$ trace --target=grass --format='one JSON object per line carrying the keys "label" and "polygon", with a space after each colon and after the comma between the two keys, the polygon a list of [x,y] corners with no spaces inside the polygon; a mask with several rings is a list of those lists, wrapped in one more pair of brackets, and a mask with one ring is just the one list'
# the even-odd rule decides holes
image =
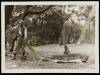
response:
{"label": "grass", "polygon": [[[25,60],[21,61],[19,58],[16,60],[11,60],[11,57],[7,56],[6,59],[6,68],[15,69],[94,69],[95,65],[95,57],[94,59],[95,55],[95,46],[93,45],[84,44],[82,45],[72,44],[68,44],[68,47],[70,51],[73,55],[73,53],[78,53],[84,55],[88,55],[89,57],[88,63],[79,63],[81,62],[75,63],[57,63],[46,61],[47,62],[42,62],[38,64],[37,61],[31,59],[29,60]],[[64,47],[62,46],[57,45],[59,44],[50,44],[52,45],[48,45],[35,47],[34,48],[41,56],[46,57],[54,55],[59,55],[63,54],[64,50]]]}

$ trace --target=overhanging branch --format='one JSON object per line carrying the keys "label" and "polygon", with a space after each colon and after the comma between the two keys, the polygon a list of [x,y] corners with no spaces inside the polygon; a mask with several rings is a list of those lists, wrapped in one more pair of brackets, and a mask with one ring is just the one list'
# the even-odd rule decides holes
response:
{"label": "overhanging branch", "polygon": [[48,10],[52,7],[54,6],[52,5],[49,6],[41,11],[37,12],[37,11],[30,10],[26,10],[29,8],[26,9],[24,14],[22,15],[22,19],[23,19],[29,14],[41,14]]}

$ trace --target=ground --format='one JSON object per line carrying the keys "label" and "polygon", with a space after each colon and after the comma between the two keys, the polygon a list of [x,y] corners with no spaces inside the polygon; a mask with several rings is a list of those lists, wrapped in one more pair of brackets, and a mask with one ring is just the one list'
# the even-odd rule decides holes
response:
{"label": "ground", "polygon": [[[89,55],[89,59],[87,63],[83,63],[79,62],[75,63],[59,63],[49,62],[45,61],[47,62],[42,62],[38,64],[36,61],[32,60],[23,60],[23,61],[19,59],[15,60],[11,60],[11,57],[7,56],[6,57],[6,68],[15,69],[95,69],[95,45],[85,44],[81,45],[75,44],[68,44],[68,47],[71,53],[79,53],[83,55],[86,54],[84,55]],[[63,44],[62,46],[61,46],[57,44],[52,44],[48,45],[35,47],[33,48],[38,52],[39,52],[40,55],[44,57],[53,55],[58,54],[63,54],[64,50]]]}

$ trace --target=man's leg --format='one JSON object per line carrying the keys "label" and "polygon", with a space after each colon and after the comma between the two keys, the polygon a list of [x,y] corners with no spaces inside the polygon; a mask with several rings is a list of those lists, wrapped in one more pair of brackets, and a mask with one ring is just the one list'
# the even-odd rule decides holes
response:
{"label": "man's leg", "polygon": [[19,42],[20,40],[17,39],[14,43],[13,55],[12,61],[13,60],[17,59],[16,58],[17,51],[20,49]]}
{"label": "man's leg", "polygon": [[24,41],[22,41],[21,44],[22,55],[21,58],[22,60],[26,59],[25,53],[25,49],[23,48],[25,48]]}
{"label": "man's leg", "polygon": [[14,42],[16,41],[13,41],[13,42],[9,51],[9,52],[13,52],[14,46]]}
{"label": "man's leg", "polygon": [[13,52],[15,40],[16,42],[17,38],[18,37],[14,38],[12,42],[11,43],[11,47],[9,51],[9,52]]}

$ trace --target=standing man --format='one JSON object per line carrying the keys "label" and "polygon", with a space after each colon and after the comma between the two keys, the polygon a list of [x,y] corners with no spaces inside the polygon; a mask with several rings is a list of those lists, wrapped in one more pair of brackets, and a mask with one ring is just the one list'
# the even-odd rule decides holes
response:
{"label": "standing man", "polygon": [[16,33],[16,37],[14,41],[14,45],[13,52],[13,56],[12,60],[15,60],[16,58],[16,56],[18,52],[19,49],[21,53],[22,51],[21,56],[21,58],[24,59],[25,57],[25,51],[24,46],[25,48],[24,37],[24,27],[22,23],[23,23],[23,20],[19,20],[19,23],[17,27],[15,27],[16,30],[15,35]]}

